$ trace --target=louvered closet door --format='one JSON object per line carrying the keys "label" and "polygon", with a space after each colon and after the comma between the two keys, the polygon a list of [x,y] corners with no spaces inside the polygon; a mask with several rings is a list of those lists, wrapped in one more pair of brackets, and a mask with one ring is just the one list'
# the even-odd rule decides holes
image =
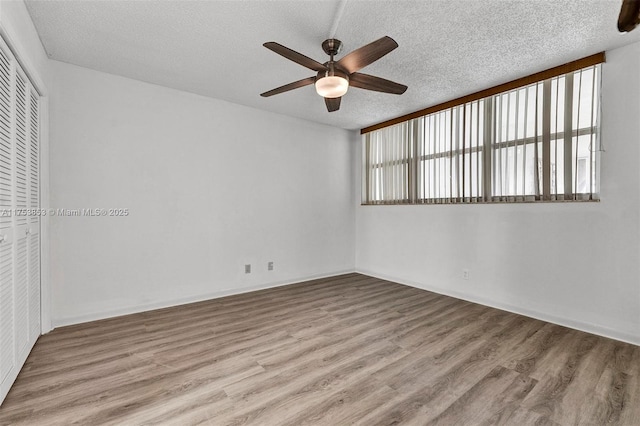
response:
{"label": "louvered closet door", "polygon": [[41,331],[40,318],[40,219],[38,213],[40,205],[39,176],[40,161],[39,156],[39,96],[4,42],[0,40],[0,335],[0,403],[3,401]]}
{"label": "louvered closet door", "polygon": [[13,247],[12,240],[14,218],[11,214],[14,205],[13,198],[13,183],[14,179],[12,129],[12,80],[11,63],[9,58],[0,48],[0,382],[4,391],[5,384],[14,371],[15,365],[14,325]]}

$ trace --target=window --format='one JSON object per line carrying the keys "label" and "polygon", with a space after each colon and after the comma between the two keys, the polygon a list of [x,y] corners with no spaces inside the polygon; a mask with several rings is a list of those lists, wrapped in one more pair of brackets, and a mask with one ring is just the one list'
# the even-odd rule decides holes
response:
{"label": "window", "polygon": [[363,204],[510,202],[588,200],[597,200],[599,189],[599,161],[600,65],[596,64],[489,96],[468,101],[390,126],[365,133],[363,137]]}

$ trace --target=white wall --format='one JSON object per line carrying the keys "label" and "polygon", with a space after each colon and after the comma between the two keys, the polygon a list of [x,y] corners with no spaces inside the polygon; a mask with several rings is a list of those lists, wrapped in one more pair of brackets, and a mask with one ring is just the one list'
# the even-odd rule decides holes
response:
{"label": "white wall", "polygon": [[[354,188],[351,168],[354,133],[65,64],[51,60],[53,83],[51,110],[51,181],[52,207],[70,209],[95,208],[129,208],[129,217],[52,217],[52,284],[54,325],[61,325],[291,282],[354,270]],[[252,263],[253,273],[244,274],[244,264]],[[267,272],[267,261],[275,262],[275,271]]]}
{"label": "white wall", "polygon": [[[592,332],[640,344],[640,152],[640,43],[607,52],[607,63],[603,65],[602,138],[606,151],[602,156],[601,203],[399,206],[357,206],[356,211],[356,269],[362,272],[473,301],[517,312]],[[463,280],[462,272],[466,267],[470,272],[470,280]],[[360,157],[354,163],[360,168]],[[360,189],[358,177],[355,188]]]}

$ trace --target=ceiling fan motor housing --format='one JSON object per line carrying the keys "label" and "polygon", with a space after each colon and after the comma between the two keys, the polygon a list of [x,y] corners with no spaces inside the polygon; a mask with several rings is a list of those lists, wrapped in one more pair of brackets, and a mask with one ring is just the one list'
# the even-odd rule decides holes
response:
{"label": "ceiling fan motor housing", "polygon": [[343,44],[340,40],[336,39],[327,39],[322,43],[322,47],[324,51],[327,55],[333,56],[338,54],[342,49]]}

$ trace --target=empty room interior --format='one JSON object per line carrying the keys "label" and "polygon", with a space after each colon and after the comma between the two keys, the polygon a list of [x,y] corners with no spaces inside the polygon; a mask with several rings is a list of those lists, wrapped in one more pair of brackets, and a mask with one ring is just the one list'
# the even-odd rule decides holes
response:
{"label": "empty room interior", "polygon": [[640,424],[640,30],[639,0],[503,0],[125,1],[0,0],[0,425],[636,425]]}

